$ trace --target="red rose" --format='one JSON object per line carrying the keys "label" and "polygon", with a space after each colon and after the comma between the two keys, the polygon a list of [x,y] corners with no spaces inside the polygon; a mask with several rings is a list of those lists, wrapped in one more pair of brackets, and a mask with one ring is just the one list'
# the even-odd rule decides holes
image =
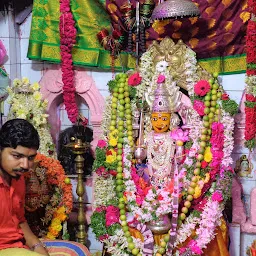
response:
{"label": "red rose", "polygon": [[201,167],[204,168],[205,168],[209,165],[208,164],[206,161],[202,161],[201,163]]}
{"label": "red rose", "polygon": [[256,102],[256,98],[252,95],[250,94],[246,94],[246,101],[255,102]]}
{"label": "red rose", "polygon": [[160,201],[163,200],[163,196],[161,195],[162,194],[158,195],[157,199]]}
{"label": "red rose", "polygon": [[109,155],[112,155],[112,151],[110,150],[109,149],[106,153],[107,157]]}
{"label": "red rose", "polygon": [[229,100],[229,95],[225,93],[223,94],[222,95],[222,100]]}
{"label": "red rose", "polygon": [[247,69],[246,72],[247,75],[249,76],[256,75],[256,69]]}
{"label": "red rose", "polygon": [[117,175],[117,171],[113,170],[110,170],[109,172],[112,176],[116,176]]}
{"label": "red rose", "polygon": [[138,72],[133,74],[128,78],[128,85],[132,86],[136,86],[140,84],[142,79],[142,78]]}

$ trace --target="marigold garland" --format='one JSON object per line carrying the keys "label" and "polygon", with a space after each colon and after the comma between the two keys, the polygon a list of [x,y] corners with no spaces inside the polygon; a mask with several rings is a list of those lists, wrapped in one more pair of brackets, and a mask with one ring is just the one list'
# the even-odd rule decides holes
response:
{"label": "marigold garland", "polygon": [[46,156],[42,154],[38,153],[36,157],[35,161],[38,162],[39,166],[46,168],[47,183],[56,187],[56,189],[52,196],[52,197],[56,196],[55,194],[57,193],[57,197],[61,199],[60,200],[57,207],[53,208],[51,199],[50,202],[46,207],[46,216],[48,211],[53,211],[53,217],[50,224],[46,238],[51,239],[55,239],[59,234],[62,229],[62,224],[67,218],[72,209],[73,204],[72,195],[72,186],[66,175],[64,170],[59,161],[55,159]]}

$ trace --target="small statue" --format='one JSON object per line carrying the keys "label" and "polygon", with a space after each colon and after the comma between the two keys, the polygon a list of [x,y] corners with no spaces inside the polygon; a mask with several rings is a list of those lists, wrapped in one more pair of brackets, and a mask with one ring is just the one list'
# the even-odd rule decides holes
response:
{"label": "small statue", "polygon": [[[155,98],[153,103],[151,116],[151,120],[153,131],[147,134],[145,138],[145,145],[138,145],[137,150],[141,147],[146,149],[146,154],[135,154],[135,156],[138,160],[140,162],[146,158],[147,158],[147,167],[145,170],[150,179],[151,185],[159,189],[164,188],[169,186],[171,182],[173,177],[174,163],[174,158],[176,158],[176,162],[180,163],[182,159],[183,149],[183,142],[180,140],[176,140],[177,130],[181,136],[180,138],[184,141],[188,140],[187,139],[187,135],[181,129],[177,129],[177,117],[172,111],[169,104],[168,93],[165,87],[164,80],[165,80],[164,75],[159,75],[160,79],[158,79],[157,87],[154,94]],[[174,131],[169,131],[171,125]],[[175,123],[172,122],[172,117],[175,121]]]}
{"label": "small statue", "polygon": [[236,171],[240,177],[243,177],[252,178],[251,172],[252,170],[252,165],[246,155],[243,155],[237,160],[236,165]]}

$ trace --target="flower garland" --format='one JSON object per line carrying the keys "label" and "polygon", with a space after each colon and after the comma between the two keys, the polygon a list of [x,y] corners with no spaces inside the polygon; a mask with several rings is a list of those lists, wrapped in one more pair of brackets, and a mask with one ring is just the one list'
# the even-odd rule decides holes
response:
{"label": "flower garland", "polygon": [[10,104],[10,110],[8,115],[8,119],[19,118],[25,119],[33,124],[37,130],[39,134],[40,140],[40,145],[39,152],[47,156],[50,156],[56,158],[56,153],[55,146],[52,141],[52,138],[50,134],[50,129],[49,125],[47,121],[48,115],[46,112],[48,102],[45,98],[43,101],[40,91],[40,86],[37,82],[32,84],[31,85],[28,78],[25,77],[21,79],[13,79],[13,86],[7,88],[9,95],[8,103]]}
{"label": "flower garland", "polygon": [[256,58],[255,46],[256,38],[255,30],[256,32],[255,11],[255,5],[254,1],[248,1],[248,7],[251,13],[251,20],[248,21],[247,29],[246,44],[246,48],[247,56],[246,54],[247,64],[246,77],[245,81],[247,85],[245,90],[246,94],[245,107],[245,131],[244,133],[245,137],[245,146],[251,150],[255,149],[256,143],[255,137],[256,135],[256,126],[255,122],[256,112]]}
{"label": "flower garland", "polygon": [[62,223],[67,219],[68,215],[71,211],[73,206],[72,195],[72,186],[69,179],[67,177],[64,170],[59,161],[39,153],[38,153],[34,162],[38,162],[38,165],[46,169],[47,182],[49,186],[53,186],[54,191],[48,204],[45,208],[46,212],[45,217],[41,220],[46,223],[50,223],[46,237],[46,238],[51,239],[55,239],[59,234],[62,229]]}
{"label": "flower garland", "polygon": [[[224,93],[223,88],[218,84],[217,73],[210,81],[202,80],[195,84],[190,94],[194,104],[194,109],[190,109],[190,129],[188,135],[189,141],[185,143],[185,151],[186,155],[179,174],[177,177],[179,181],[175,189],[176,197],[180,197],[178,225],[173,225],[172,229],[158,244],[150,245],[150,255],[171,255],[174,250],[178,253],[180,246],[182,246],[180,253],[190,251],[192,255],[199,255],[215,235],[215,229],[219,225],[224,204],[230,195],[230,186],[232,175],[230,165],[232,161],[230,156],[234,143],[233,136],[234,121],[232,116],[236,113],[238,106]],[[136,89],[136,96],[141,95],[142,100],[146,92],[152,91],[157,81],[172,84],[172,78],[167,69],[166,62],[162,61],[156,65],[154,72],[141,68],[139,73],[135,72],[125,79],[123,73],[109,84],[112,94],[110,106],[107,110],[110,116],[104,118],[104,137],[108,141],[100,141],[96,150],[96,158],[94,167],[96,174],[97,191],[101,189],[95,196],[99,196],[99,203],[105,207],[110,205],[118,206],[120,212],[119,225],[114,234],[110,234],[107,230],[101,240],[113,255],[142,255],[147,242],[144,235],[145,223],[156,219],[160,215],[173,211],[173,187],[168,191],[152,188],[143,174],[143,166],[134,166],[133,154],[134,150],[132,132],[126,128],[130,121],[129,111],[127,120],[123,115],[123,94],[126,83]],[[140,223],[139,225],[144,241],[137,238],[131,228],[133,223]],[[142,58],[147,68],[152,66],[151,54],[150,49]],[[111,186],[102,188],[99,186],[106,183],[110,179],[115,188],[115,197]],[[187,240],[194,230],[198,236],[185,245],[181,244]],[[131,100],[129,107],[135,107],[135,101]],[[113,194],[112,200],[108,198],[108,192]],[[149,128],[147,119],[145,129]],[[121,110],[121,116],[116,110]],[[153,78],[155,83],[150,82]]]}
{"label": "flower garland", "polygon": [[74,81],[74,74],[72,58],[72,50],[73,46],[76,42],[76,33],[75,22],[71,11],[70,0],[60,0],[60,21],[59,25],[60,39],[61,61],[62,78],[63,86],[63,95],[64,105],[65,105],[69,120],[73,123],[77,122],[78,114],[78,108],[76,103]]}

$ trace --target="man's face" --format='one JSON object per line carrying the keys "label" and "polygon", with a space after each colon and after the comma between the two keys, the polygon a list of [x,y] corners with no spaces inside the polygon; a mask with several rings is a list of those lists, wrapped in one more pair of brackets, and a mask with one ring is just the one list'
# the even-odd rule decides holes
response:
{"label": "man's face", "polygon": [[171,114],[169,113],[152,113],[151,118],[151,120],[152,126],[155,132],[160,133],[166,132],[169,128],[170,124],[170,120]]}
{"label": "man's face", "polygon": [[15,149],[10,147],[5,148],[0,152],[1,156],[0,161],[0,176],[2,173],[2,176],[7,174],[11,177],[18,179],[23,173],[27,171],[33,167],[34,160],[37,153],[37,149],[28,148],[21,146],[17,146]]}

